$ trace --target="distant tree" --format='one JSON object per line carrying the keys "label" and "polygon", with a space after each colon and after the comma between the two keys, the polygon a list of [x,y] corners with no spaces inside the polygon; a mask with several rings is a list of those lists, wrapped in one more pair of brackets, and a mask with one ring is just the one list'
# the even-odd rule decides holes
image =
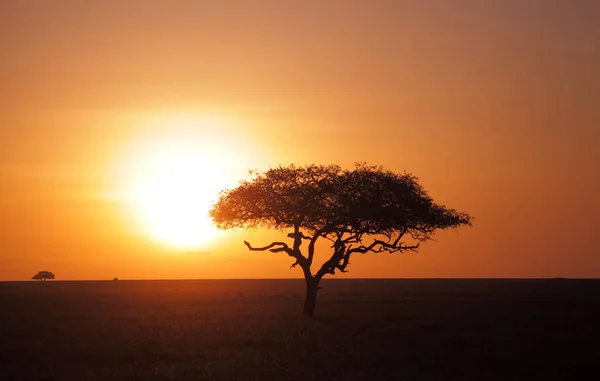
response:
{"label": "distant tree", "polygon": [[30,279],[36,280],[45,281],[49,279],[55,279],[55,275],[51,272],[47,271],[41,271],[39,272]]}
{"label": "distant tree", "polygon": [[[417,178],[410,174],[398,174],[379,167],[357,164],[353,170],[346,170],[336,165],[324,166],[319,165],[278,167],[261,174],[253,172],[250,179],[242,181],[237,188],[223,191],[209,214],[220,229],[269,227],[289,231],[290,244],[283,242],[274,242],[263,247],[255,247],[245,241],[245,245],[252,251],[270,251],[274,253],[285,253],[295,261],[290,268],[298,266],[302,269],[306,283],[306,296],[303,313],[305,317],[313,317],[320,280],[327,274],[333,274],[337,271],[345,272],[353,254],[416,251],[419,247],[419,243],[430,239],[436,230],[452,228],[471,224],[471,217],[467,214],[436,204],[418,182]],[[331,241],[331,256],[314,273],[311,269],[315,253],[315,245],[319,239]],[[304,254],[301,249],[304,242],[308,245]],[[410,244],[405,242],[408,237],[412,240]]]}
{"label": "distant tree", "polygon": [[112,281],[117,281],[120,279],[116,277],[112,279],[114,280]]}

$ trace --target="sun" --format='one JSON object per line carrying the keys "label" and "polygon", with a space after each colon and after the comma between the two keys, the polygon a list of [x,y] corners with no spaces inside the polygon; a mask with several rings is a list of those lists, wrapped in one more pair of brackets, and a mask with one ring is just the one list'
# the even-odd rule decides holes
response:
{"label": "sun", "polygon": [[159,240],[177,247],[186,248],[196,247],[214,238],[219,233],[208,215],[209,208],[216,201],[222,182],[221,175],[208,159],[197,155],[183,154],[165,158],[160,162],[156,163],[154,168],[147,178],[140,182],[133,193],[133,202],[145,228],[150,235]]}
{"label": "sun", "polygon": [[235,186],[259,160],[260,154],[249,147],[253,147],[252,138],[244,135],[243,129],[216,119],[155,118],[151,131],[131,138],[131,143],[117,162],[114,175],[118,184],[117,197],[127,203],[135,231],[153,241],[172,248],[188,250],[202,248],[214,241],[221,233],[212,222],[208,213],[221,191]]}

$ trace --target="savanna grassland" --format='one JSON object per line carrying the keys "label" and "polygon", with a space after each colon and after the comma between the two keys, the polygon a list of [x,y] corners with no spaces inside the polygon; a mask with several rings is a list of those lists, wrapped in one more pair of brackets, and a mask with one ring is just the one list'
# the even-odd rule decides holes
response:
{"label": "savanna grassland", "polygon": [[594,379],[600,372],[600,281],[592,280],[323,280],[315,318],[309,321],[301,317],[304,288],[302,280],[200,280],[196,281],[0,282],[0,380],[383,380],[569,380]]}

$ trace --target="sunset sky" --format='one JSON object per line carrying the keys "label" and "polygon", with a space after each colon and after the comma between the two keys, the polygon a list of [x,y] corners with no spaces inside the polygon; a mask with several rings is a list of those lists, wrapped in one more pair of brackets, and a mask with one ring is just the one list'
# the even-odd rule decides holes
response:
{"label": "sunset sky", "polygon": [[150,190],[173,184],[199,194],[198,214],[205,212],[213,194],[247,176],[248,170],[291,164],[339,164],[346,167],[358,161],[416,174],[436,201],[475,216],[473,227],[440,233],[416,254],[374,254],[354,259],[346,277],[600,277],[600,46],[600,2],[593,0],[433,0],[323,1],[39,0],[3,0],[0,9],[0,280],[27,280],[39,270],[52,270],[59,279],[232,278],[300,278],[285,255],[246,251],[243,239],[259,245],[280,237],[277,232],[243,231],[216,233],[204,221],[198,225],[198,241],[185,247],[171,244],[160,235],[186,233],[175,226],[195,227],[150,206],[158,204]]}

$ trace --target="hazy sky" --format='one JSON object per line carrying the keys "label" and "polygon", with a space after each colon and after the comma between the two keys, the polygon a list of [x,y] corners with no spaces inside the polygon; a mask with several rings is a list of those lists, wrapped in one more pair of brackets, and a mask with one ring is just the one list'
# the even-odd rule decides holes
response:
{"label": "hazy sky", "polygon": [[[134,174],[129,169],[136,150],[166,139],[189,139],[189,131],[176,121],[207,115],[228,122],[196,131],[206,144],[230,158],[230,179],[250,168],[264,169],[281,164],[336,163],[346,166],[358,160],[416,174],[437,201],[474,215],[474,227],[438,234],[438,241],[424,244],[419,254],[373,255],[354,259],[347,277],[600,277],[600,199],[600,2],[593,0],[529,0],[251,1],[3,0],[0,9],[0,279],[27,279],[40,270],[53,270],[59,279],[301,277],[300,271],[288,270],[290,259],[269,253],[246,252],[242,239],[268,243],[274,234],[261,232],[226,234],[201,249],[202,254],[184,254],[140,234],[131,210],[110,196]],[[208,157],[207,167],[224,158]]]}

